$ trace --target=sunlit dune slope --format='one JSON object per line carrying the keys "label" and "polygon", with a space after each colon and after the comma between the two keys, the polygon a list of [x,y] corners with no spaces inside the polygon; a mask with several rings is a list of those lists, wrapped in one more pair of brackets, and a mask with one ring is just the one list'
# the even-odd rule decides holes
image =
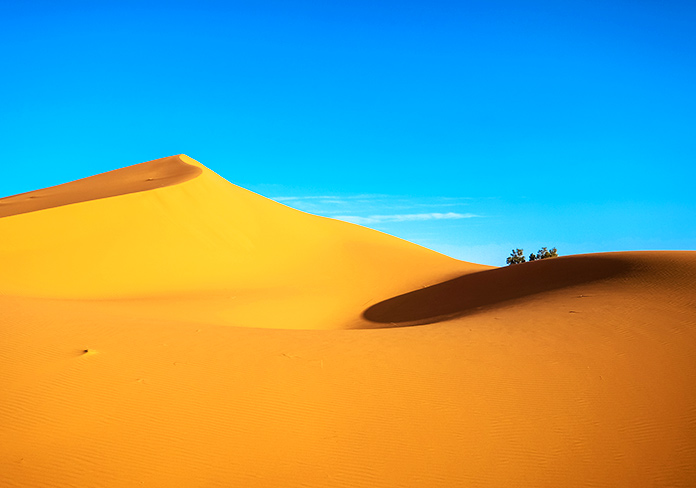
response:
{"label": "sunlit dune slope", "polygon": [[464,272],[486,268],[478,265],[460,262],[402,240],[347,223],[306,214],[237,187],[185,155],[148,162],[54,187],[0,200],[0,255],[4,261],[0,293],[23,296],[117,301],[132,301],[127,313],[244,326],[292,328],[350,327],[365,305],[424,284],[431,284]]}
{"label": "sunlit dune slope", "polygon": [[9,488],[244,487],[252,488],[533,487],[694,487],[696,480],[696,252],[629,252],[570,256],[496,269],[455,260],[381,233],[292,210],[230,184],[185,155],[149,162],[60,186],[0,200],[0,364],[0,486]]}

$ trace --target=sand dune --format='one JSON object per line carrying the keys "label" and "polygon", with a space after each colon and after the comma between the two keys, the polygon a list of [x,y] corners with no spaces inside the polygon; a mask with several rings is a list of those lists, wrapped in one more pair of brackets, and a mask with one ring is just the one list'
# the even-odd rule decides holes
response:
{"label": "sand dune", "polygon": [[194,160],[182,155],[153,161],[54,187],[0,200],[0,440],[0,485],[9,487],[246,486],[252,487],[593,486],[696,486],[696,252],[636,252],[570,256],[499,269],[459,261],[373,230],[299,212],[230,184]]}
{"label": "sand dune", "polygon": [[[7,215],[2,221],[2,253],[7,258],[0,292],[13,295],[64,299],[130,303],[115,305],[118,310],[134,310],[138,316],[164,317],[238,326],[286,328],[343,328],[358,318],[364,305],[419,286],[486,267],[457,261],[416,245],[357,226],[311,215],[284,206],[233,185],[186,156],[175,156],[133,166],[52,188],[0,200]],[[35,211],[37,201],[45,201],[42,211]]]}

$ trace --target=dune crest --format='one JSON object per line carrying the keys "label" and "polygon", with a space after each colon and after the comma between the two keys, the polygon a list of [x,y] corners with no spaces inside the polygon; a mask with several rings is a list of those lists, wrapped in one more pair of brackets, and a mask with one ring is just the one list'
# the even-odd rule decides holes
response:
{"label": "dune crest", "polygon": [[98,199],[144,191],[184,182],[199,175],[202,171],[201,167],[184,162],[180,156],[171,156],[119,169],[56,186],[7,197],[0,199],[0,218]]}

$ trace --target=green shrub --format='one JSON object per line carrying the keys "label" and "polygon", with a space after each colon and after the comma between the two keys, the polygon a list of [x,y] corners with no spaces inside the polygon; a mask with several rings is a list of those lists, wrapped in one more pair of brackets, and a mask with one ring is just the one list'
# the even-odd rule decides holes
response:
{"label": "green shrub", "polygon": [[[532,261],[549,258],[558,257],[557,249],[555,247],[550,249],[550,250],[546,247],[542,247],[536,254],[532,253],[529,256],[529,261]],[[506,263],[509,265],[518,264],[526,262],[523,249],[517,248],[512,250],[511,256],[507,257]]]}

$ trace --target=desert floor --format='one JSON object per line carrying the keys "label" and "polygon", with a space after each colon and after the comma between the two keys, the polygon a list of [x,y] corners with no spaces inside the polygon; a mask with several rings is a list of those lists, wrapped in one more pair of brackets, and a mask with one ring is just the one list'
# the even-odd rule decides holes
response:
{"label": "desert floor", "polygon": [[635,252],[576,255],[499,268],[458,261],[391,236],[351,224],[306,214],[237,187],[183,154],[148,162],[54,187],[0,199],[0,487],[425,487],[696,486],[696,252]]}

